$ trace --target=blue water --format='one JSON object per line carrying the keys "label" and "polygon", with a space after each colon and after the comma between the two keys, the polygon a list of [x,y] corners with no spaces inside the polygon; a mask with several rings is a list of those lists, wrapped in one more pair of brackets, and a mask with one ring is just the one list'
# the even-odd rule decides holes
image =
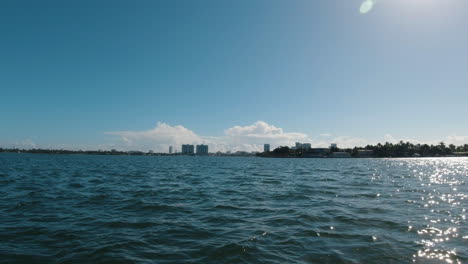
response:
{"label": "blue water", "polygon": [[468,262],[468,230],[466,216],[468,193],[468,158],[412,159],[281,159],[214,157],[173,157],[0,154],[0,262],[5,263],[464,263]]}

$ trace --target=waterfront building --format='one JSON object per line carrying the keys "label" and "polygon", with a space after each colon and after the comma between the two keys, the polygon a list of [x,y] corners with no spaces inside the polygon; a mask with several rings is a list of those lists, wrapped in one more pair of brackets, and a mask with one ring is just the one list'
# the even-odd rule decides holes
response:
{"label": "waterfront building", "polygon": [[314,158],[322,158],[327,157],[330,153],[330,149],[328,148],[312,148],[306,153],[304,153],[303,157]]}
{"label": "waterfront building", "polygon": [[173,147],[171,146],[169,146],[169,154],[173,154]]}
{"label": "waterfront building", "polygon": [[194,154],[194,145],[189,144],[186,144],[182,145],[182,154]]}
{"label": "waterfront building", "polygon": [[264,144],[264,152],[270,152],[270,144]]}
{"label": "waterfront building", "polygon": [[351,154],[347,152],[334,152],[332,153],[331,153],[330,157],[333,158],[351,158]]}
{"label": "waterfront building", "polygon": [[302,149],[306,150],[310,150],[311,148],[311,144],[309,143],[303,143],[302,145]]}
{"label": "waterfront building", "polygon": [[331,148],[332,149],[337,148],[337,144],[335,143],[331,143],[330,149]]}
{"label": "waterfront building", "polygon": [[305,150],[309,150],[311,149],[311,145],[310,143],[306,143],[296,142],[295,145],[296,146],[291,149],[299,150],[303,149]]}
{"label": "waterfront building", "polygon": [[200,144],[202,145],[196,145],[196,154],[199,155],[208,155],[208,145]]}
{"label": "waterfront building", "polygon": [[362,158],[369,158],[373,156],[373,150],[358,150],[357,153],[357,157]]}

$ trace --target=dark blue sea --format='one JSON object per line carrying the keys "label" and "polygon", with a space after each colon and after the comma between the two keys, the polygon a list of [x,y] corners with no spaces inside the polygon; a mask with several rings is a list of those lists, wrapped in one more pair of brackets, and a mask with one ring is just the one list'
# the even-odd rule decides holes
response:
{"label": "dark blue sea", "polygon": [[468,263],[468,227],[467,223],[468,187],[468,158],[374,159],[285,159],[218,157],[101,156],[28,154],[0,154],[0,263]]}

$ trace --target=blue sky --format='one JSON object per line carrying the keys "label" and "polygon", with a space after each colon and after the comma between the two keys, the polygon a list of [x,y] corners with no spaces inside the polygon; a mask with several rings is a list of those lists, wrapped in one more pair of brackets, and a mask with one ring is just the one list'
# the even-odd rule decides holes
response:
{"label": "blue sky", "polygon": [[[0,123],[0,145],[23,144],[77,148],[160,148],[186,141],[211,143],[222,149],[254,149],[266,140],[278,145],[300,140],[309,140],[318,145],[336,141],[351,145],[406,139],[422,142],[450,141],[468,144],[467,100],[468,96],[468,2],[464,0],[379,0],[368,14],[359,13],[362,0],[330,0],[324,1],[302,0],[250,0],[226,1],[220,0],[122,1],[118,0],[44,1],[7,0],[0,3]],[[237,135],[228,134],[237,126]]]}

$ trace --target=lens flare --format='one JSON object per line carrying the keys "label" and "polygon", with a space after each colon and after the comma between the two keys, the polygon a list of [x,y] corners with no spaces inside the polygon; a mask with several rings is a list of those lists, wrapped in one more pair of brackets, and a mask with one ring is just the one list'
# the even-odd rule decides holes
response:
{"label": "lens flare", "polygon": [[365,14],[371,11],[375,4],[376,4],[376,0],[365,0],[362,4],[360,8],[360,12],[361,14]]}

